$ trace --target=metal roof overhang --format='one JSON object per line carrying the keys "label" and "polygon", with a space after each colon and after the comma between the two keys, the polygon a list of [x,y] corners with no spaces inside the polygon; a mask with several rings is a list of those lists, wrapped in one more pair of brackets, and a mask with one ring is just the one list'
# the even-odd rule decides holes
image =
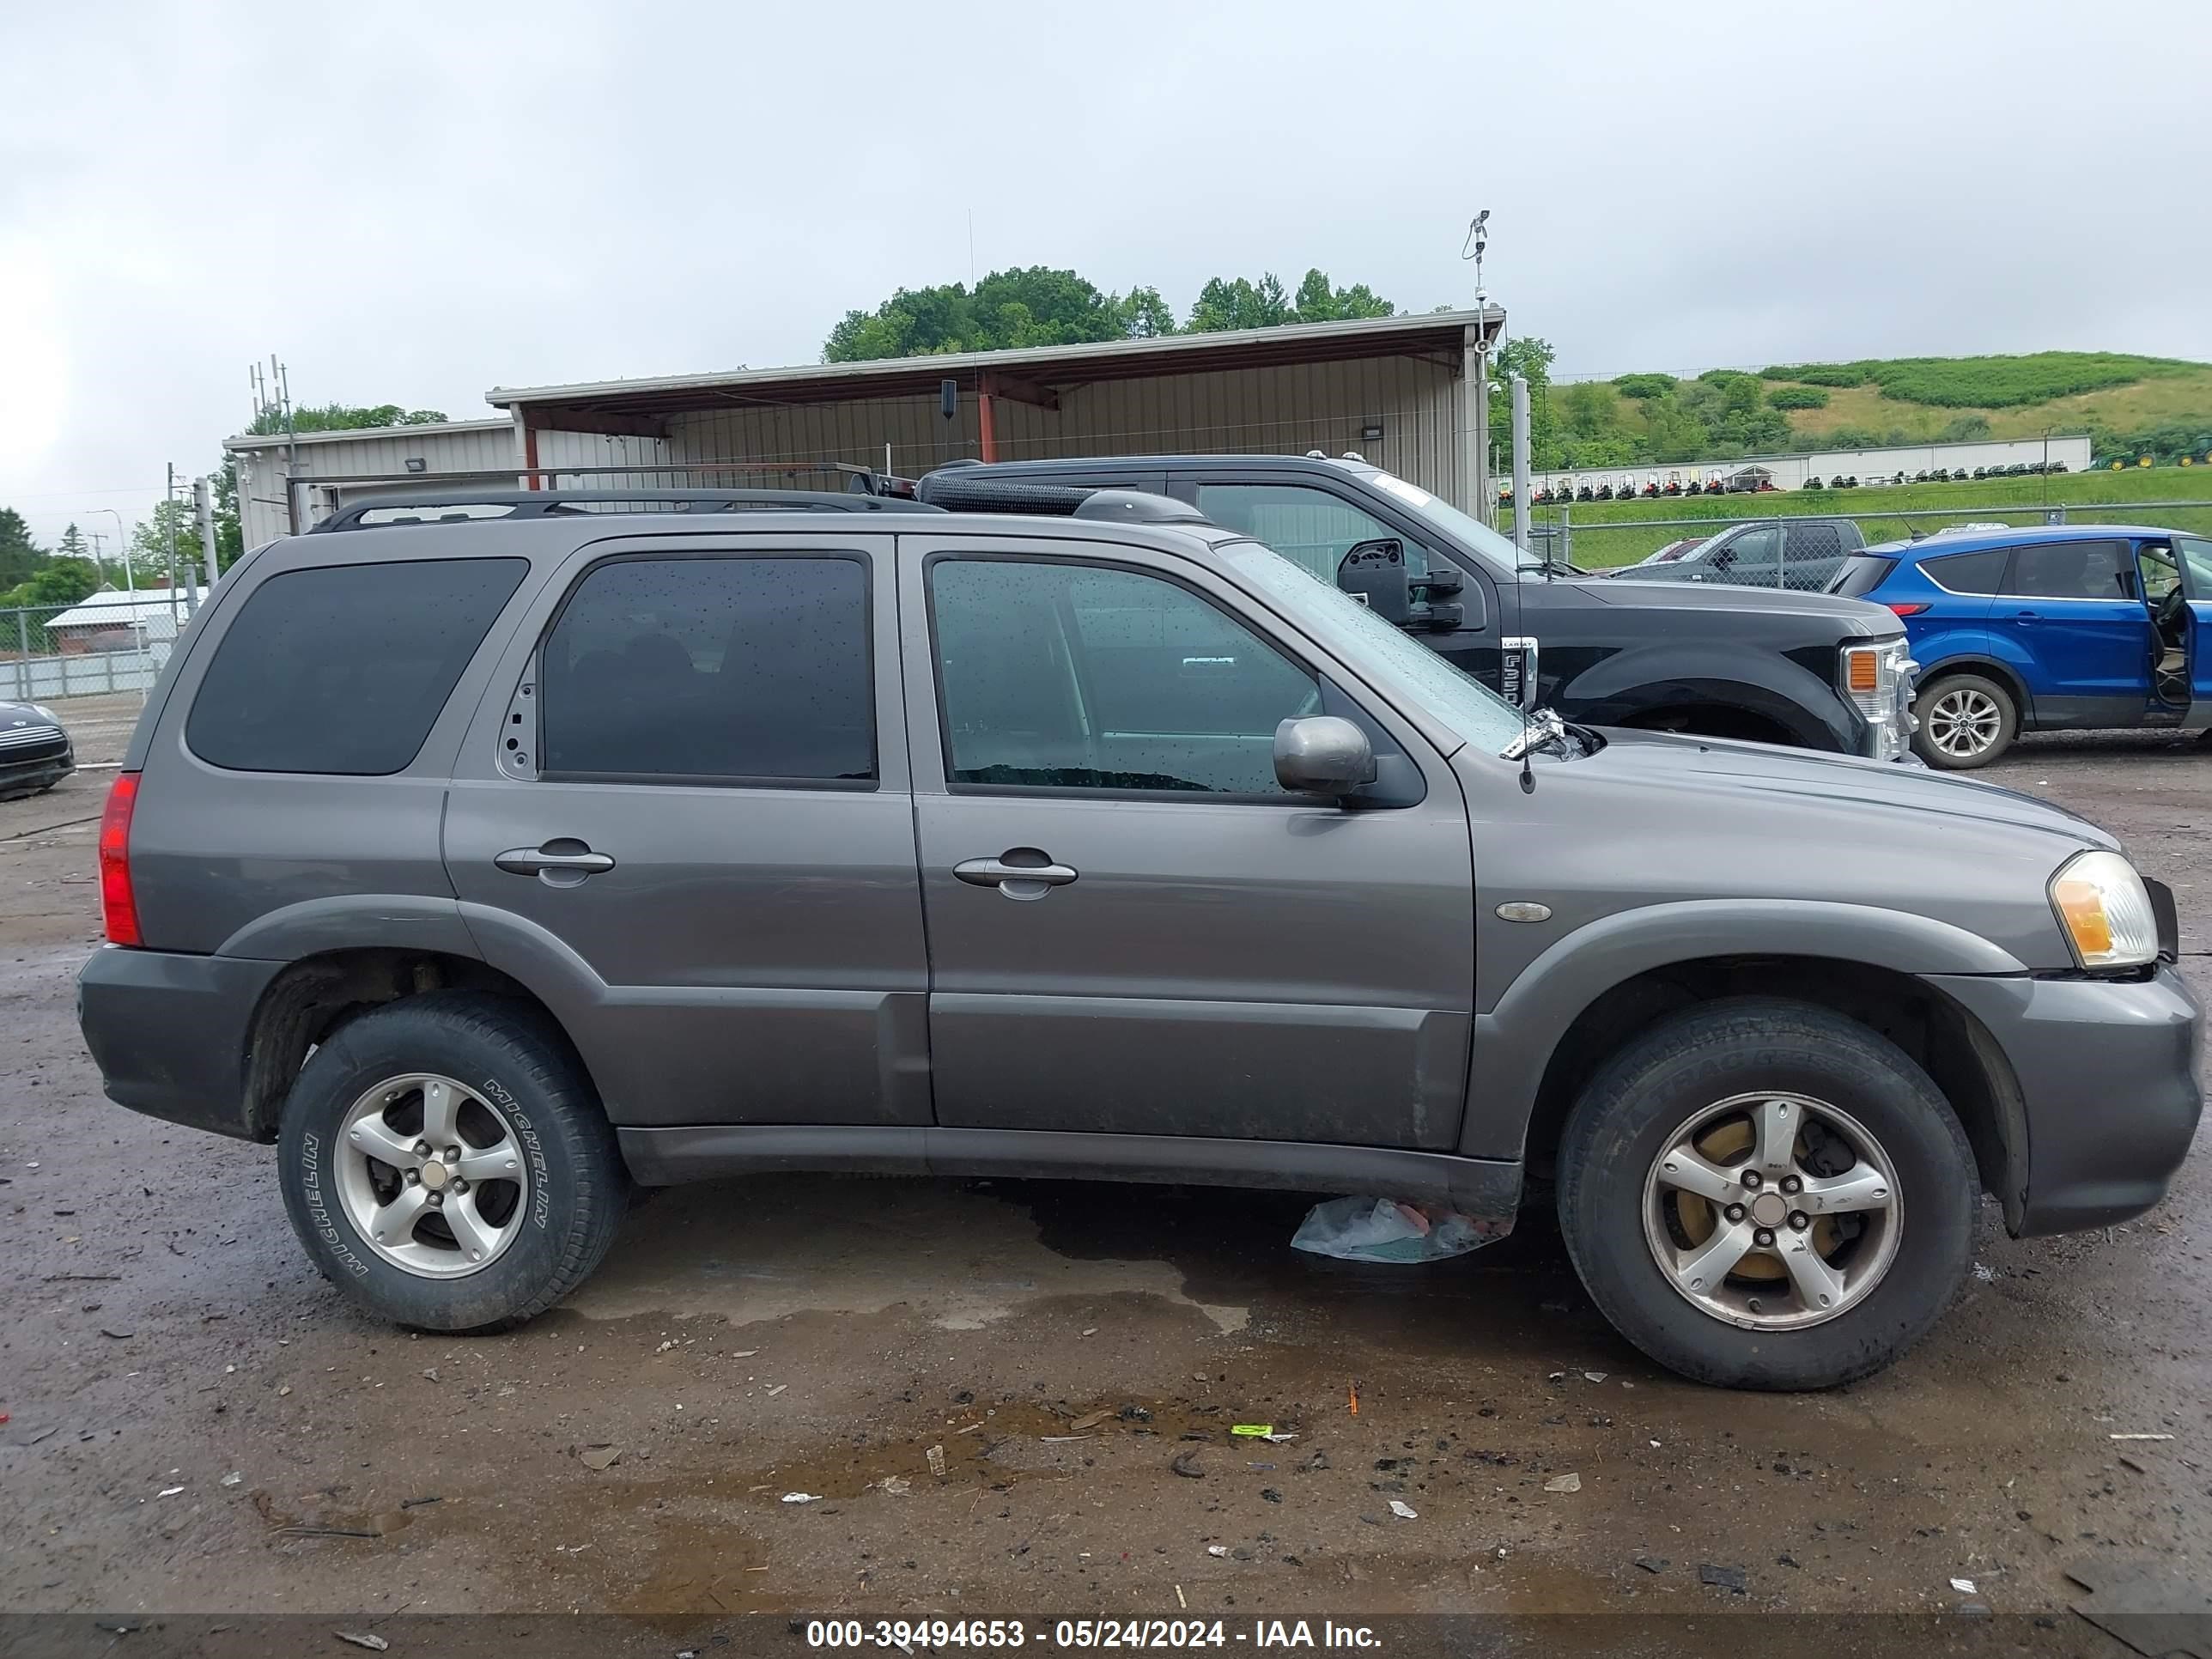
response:
{"label": "metal roof overhang", "polygon": [[1392,356],[1423,356],[1459,367],[1470,343],[1494,342],[1504,331],[1504,313],[1492,308],[1234,331],[732,373],[489,391],[487,402],[514,411],[532,428],[633,434],[656,431],[668,416],[735,407],[776,407],[935,395],[945,379],[976,390],[988,376],[998,394],[1030,401],[1079,386],[1103,381]]}

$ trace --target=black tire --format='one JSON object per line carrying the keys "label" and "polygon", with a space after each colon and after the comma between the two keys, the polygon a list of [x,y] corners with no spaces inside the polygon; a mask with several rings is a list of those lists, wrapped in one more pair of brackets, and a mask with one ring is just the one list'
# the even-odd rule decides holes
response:
{"label": "black tire", "polygon": [[[629,1182],[614,1133],[593,1091],[560,1034],[538,1010],[517,1001],[481,993],[444,991],[405,999],[355,1017],[314,1051],[296,1080],[281,1115],[278,1176],[294,1229],[318,1268],[367,1310],[400,1325],[446,1333],[489,1333],[513,1328],[555,1305],[592,1273],[605,1254],[627,1207]],[[410,1073],[436,1073],[504,1096],[502,1104],[532,1165],[531,1200],[514,1239],[482,1269],[449,1279],[422,1278],[387,1260],[364,1239],[337,1194],[337,1133],[352,1104],[384,1080]]]}
{"label": "black tire", "polygon": [[[1955,1115],[1926,1073],[1896,1046],[1868,1028],[1820,1006],[1778,1000],[1742,998],[1709,1003],[1664,1020],[1636,1036],[1598,1072],[1570,1115],[1559,1144],[1558,1207],[1567,1250],[1592,1297],[1618,1331],[1655,1360],[1695,1382],[1770,1391],[1823,1389],[1881,1370],[1924,1334],[1949,1304],[1969,1266],[1978,1184],[1972,1155]],[[1896,1256],[1863,1299],[1824,1322],[1789,1330],[1753,1330],[1729,1322],[1689,1301],[1656,1261],[1644,1231],[1645,1178],[1664,1146],[1696,1112],[1717,1101],[1765,1090],[1798,1093],[1846,1111],[1882,1145],[1897,1172],[1900,1221]]]}
{"label": "black tire", "polygon": [[[2010,689],[1996,679],[1978,674],[1956,673],[1940,678],[1917,690],[1913,708],[1918,726],[1912,738],[1913,749],[1933,769],[1949,770],[1972,770],[1988,765],[2007,752],[2019,733],[2019,706]],[[1952,752],[1939,747],[1935,740],[1935,724],[1940,703],[1954,694],[1986,698],[1994,709],[1998,722],[1994,739],[1985,747],[1968,755]]]}

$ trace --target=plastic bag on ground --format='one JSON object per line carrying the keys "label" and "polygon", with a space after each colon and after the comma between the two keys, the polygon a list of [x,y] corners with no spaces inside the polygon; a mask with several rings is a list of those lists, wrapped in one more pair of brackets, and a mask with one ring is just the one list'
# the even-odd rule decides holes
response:
{"label": "plastic bag on ground", "polygon": [[1321,1202],[1310,1210],[1291,1242],[1294,1249],[1339,1259],[1397,1264],[1433,1261],[1466,1254],[1491,1241],[1497,1231],[1464,1215],[1437,1207],[1361,1196],[1348,1196]]}

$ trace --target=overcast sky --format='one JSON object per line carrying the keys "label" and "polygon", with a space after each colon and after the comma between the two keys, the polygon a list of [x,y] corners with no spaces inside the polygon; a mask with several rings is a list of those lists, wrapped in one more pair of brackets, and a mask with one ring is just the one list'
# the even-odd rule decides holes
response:
{"label": "overcast sky", "polygon": [[906,285],[965,279],[975,272],[1017,263],[1072,266],[1108,289],[1156,284],[1181,313],[1207,276],[1322,268],[1415,309],[1469,299],[1460,240],[1474,209],[1493,210],[1489,287],[1517,331],[1548,337],[1571,374],[1874,355],[2106,347],[2212,360],[2211,16],[2197,0],[2104,6],[2036,0],[1725,3],[1116,3],[757,5],[705,0],[403,3],[0,0],[0,491],[49,543],[70,518],[94,530],[147,512],[168,462],[205,471],[249,415],[247,362],[279,353],[298,402],[394,403],[481,417],[486,388],[813,362],[833,321]]}

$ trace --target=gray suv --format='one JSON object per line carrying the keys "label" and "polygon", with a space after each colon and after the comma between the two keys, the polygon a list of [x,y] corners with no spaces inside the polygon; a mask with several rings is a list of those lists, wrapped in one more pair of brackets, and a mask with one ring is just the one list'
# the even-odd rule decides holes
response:
{"label": "gray suv", "polygon": [[1834,755],[1529,718],[1328,583],[1178,503],[1103,491],[1065,520],[927,512],[562,513],[385,524],[274,542],[231,571],[176,651],[134,734],[99,838],[107,939],[80,975],[81,1024],[112,1099],[160,1118],[274,1145],[289,1217],[316,1266],[379,1316],[443,1332],[505,1328],[557,1304],[609,1250],[631,1186],[796,1169],[1260,1185],[1437,1200],[1502,1231],[1540,1172],[1589,1292],[1631,1341],[1692,1379],[1764,1389],[1826,1386],[1877,1369],[1937,1319],[1963,1275],[1981,1191],[2016,1234],[2101,1226],[2156,1203],[2197,1126],[2198,1012],[2175,971],[2173,904],[2092,823],[1990,785]]}

